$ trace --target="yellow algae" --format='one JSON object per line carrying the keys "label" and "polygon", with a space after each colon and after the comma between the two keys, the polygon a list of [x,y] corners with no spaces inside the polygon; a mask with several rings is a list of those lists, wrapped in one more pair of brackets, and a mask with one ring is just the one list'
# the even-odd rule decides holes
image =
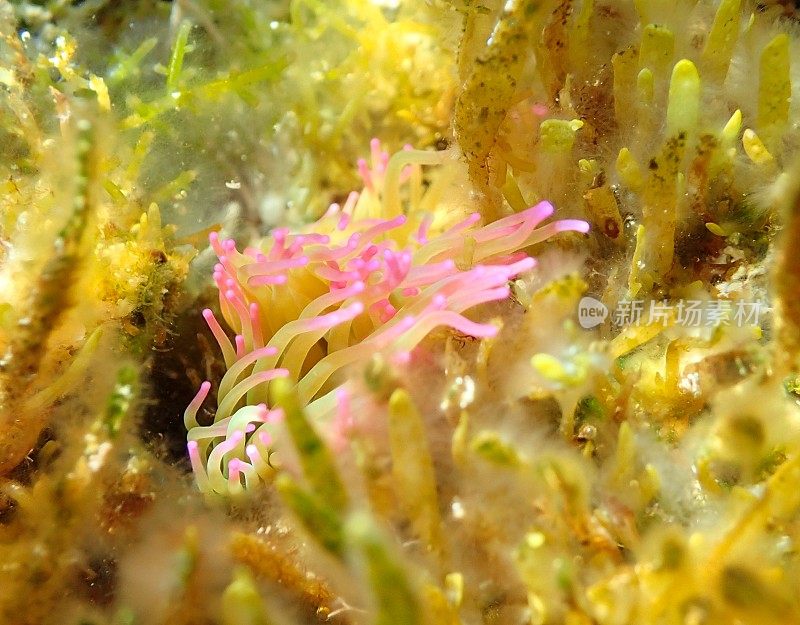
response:
{"label": "yellow algae", "polygon": [[713,222],[708,222],[704,225],[709,231],[717,236],[724,237],[729,235],[726,232],[722,227],[717,224]]}
{"label": "yellow algae", "polygon": [[616,119],[622,121],[630,118],[637,81],[637,60],[634,49],[629,47],[615,54],[612,58],[614,107]]}
{"label": "yellow algae", "polygon": [[613,192],[607,185],[590,188],[583,196],[586,208],[592,222],[598,230],[610,239],[620,244],[624,243],[623,230],[623,223],[618,204]]}
{"label": "yellow algae", "polygon": [[627,147],[620,149],[615,165],[616,170],[623,184],[632,190],[637,191],[643,187],[644,183],[644,175],[638,163]]}
{"label": "yellow algae", "polygon": [[483,192],[488,194],[491,176],[488,160],[496,143],[498,131],[512,102],[525,62],[525,53],[534,42],[533,34],[544,7],[549,3],[536,0],[512,0],[506,4],[485,46],[474,61],[456,101],[453,120],[456,138],[468,162],[470,178]]}
{"label": "yellow algae", "polygon": [[691,61],[684,59],[674,65],[669,88],[668,104],[666,116],[668,136],[692,132],[696,129],[700,102],[700,78],[696,67]]}
{"label": "yellow algae", "polygon": [[753,130],[748,128],[744,132],[742,136],[742,144],[745,152],[752,162],[759,165],[764,165],[773,162],[774,158],[758,135]]}
{"label": "yellow algae", "polygon": [[441,521],[439,516],[435,477],[432,461],[426,442],[426,434],[422,418],[405,389],[396,389],[389,400],[389,429],[393,463],[393,483],[398,501],[413,525],[416,532],[429,549],[438,551],[442,548]]}
{"label": "yellow algae", "polygon": [[788,34],[782,33],[774,37],[765,47],[760,55],[759,67],[758,105],[757,128],[769,145],[776,145],[780,138],[780,134],[789,120],[789,110],[792,90],[790,74],[790,42]]}
{"label": "yellow algae", "polygon": [[719,77],[724,78],[728,71],[733,51],[738,39],[741,16],[741,0],[721,0],[717,9],[711,29],[706,40],[702,55],[704,66]]}
{"label": "yellow algae", "polygon": [[567,120],[548,119],[543,122],[540,127],[540,144],[545,151],[552,152],[566,152],[570,150],[574,144],[576,132],[584,126],[583,121],[577,119]]}
{"label": "yellow algae", "polygon": [[741,110],[737,109],[725,125],[720,134],[720,140],[723,147],[729,147],[736,142],[742,125],[742,115]]}
{"label": "yellow algae", "polygon": [[650,104],[654,101],[655,89],[654,74],[650,68],[644,68],[637,74],[636,84],[639,101],[644,104]]}
{"label": "yellow algae", "polygon": [[671,64],[674,52],[675,40],[674,34],[665,26],[654,24],[648,24],[643,30],[642,39],[639,52],[639,67],[643,69],[648,68],[655,76],[664,76]]}

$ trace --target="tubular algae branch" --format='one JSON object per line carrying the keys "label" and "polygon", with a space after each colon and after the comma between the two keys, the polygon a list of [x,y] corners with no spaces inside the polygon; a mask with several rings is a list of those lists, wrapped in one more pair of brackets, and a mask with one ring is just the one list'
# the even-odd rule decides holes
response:
{"label": "tubular algae branch", "polygon": [[780,348],[774,356],[777,376],[797,375],[800,365],[800,289],[800,267],[794,245],[800,235],[800,183],[797,177],[800,172],[800,160],[796,160],[791,170],[793,176],[787,180],[786,199],[783,208],[786,227],[780,238],[780,247],[777,255],[776,266],[772,276],[775,292],[776,322],[776,331],[780,341]]}
{"label": "tubular algae branch", "polygon": [[[60,385],[54,379],[43,385],[39,375],[43,373],[47,376],[48,358],[48,340],[62,316],[71,306],[72,291],[64,286],[75,282],[85,245],[84,235],[92,212],[96,206],[95,192],[89,181],[94,180],[94,170],[97,166],[92,143],[92,128],[87,121],[80,125],[76,157],[78,165],[74,205],[66,223],[58,234],[50,257],[46,262],[32,288],[30,299],[25,308],[29,315],[17,321],[17,330],[3,357],[2,371],[5,408],[0,423],[0,475],[4,475],[17,466],[34,445],[47,421],[48,402],[41,400],[46,396],[54,400],[49,391],[56,386],[61,393],[67,393],[72,384]],[[79,381],[80,375],[73,375],[66,379],[75,383]],[[89,341],[85,348],[89,350],[96,343],[96,339]]]}
{"label": "tubular algae branch", "polygon": [[527,62],[527,51],[535,47],[537,27],[545,8],[550,3],[540,0],[511,0],[506,5],[484,49],[480,51],[474,61],[457,99],[454,114],[455,135],[468,162],[470,179],[485,196],[486,217],[492,218],[499,214],[497,191],[493,186],[499,172],[493,172],[490,157],[497,141],[500,127],[514,99],[524,67]]}

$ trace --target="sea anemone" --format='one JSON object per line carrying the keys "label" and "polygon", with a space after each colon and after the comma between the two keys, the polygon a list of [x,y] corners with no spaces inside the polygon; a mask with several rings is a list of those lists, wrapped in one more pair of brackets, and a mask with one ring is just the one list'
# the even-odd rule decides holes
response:
{"label": "sea anemone", "polygon": [[277,227],[265,241],[239,252],[234,241],[210,234],[210,242],[219,259],[212,274],[219,291],[220,309],[225,322],[236,334],[232,343],[210,308],[202,312],[220,347],[227,369],[217,391],[218,404],[212,425],[200,426],[196,416],[212,385],[205,381],[185,412],[189,454],[200,490],[234,494],[259,480],[267,480],[271,470],[269,460],[275,425],[282,417],[281,410],[268,407],[268,382],[284,376],[294,382],[301,403],[323,413],[333,405],[342,370],[379,352],[389,352],[392,358],[403,360],[436,327],[445,327],[478,339],[496,335],[496,325],[473,322],[462,313],[480,304],[509,297],[509,280],[534,268],[535,260],[519,250],[563,231],[588,232],[586,221],[566,219],[538,226],[555,211],[547,201],[483,227],[476,227],[481,215],[474,213],[433,235],[431,214],[373,216],[385,203],[400,200],[399,188],[419,175],[419,164],[441,160],[440,154],[406,149],[391,160],[373,140],[373,169],[362,160],[358,166],[366,187],[361,194],[352,193],[343,207],[334,203],[320,220],[300,233]]}

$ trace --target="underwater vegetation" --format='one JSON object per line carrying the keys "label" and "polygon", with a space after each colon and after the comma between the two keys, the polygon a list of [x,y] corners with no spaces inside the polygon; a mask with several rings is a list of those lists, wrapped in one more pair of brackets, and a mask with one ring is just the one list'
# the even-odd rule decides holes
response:
{"label": "underwater vegetation", "polygon": [[669,625],[800,623],[800,268],[793,245],[800,233],[800,45],[794,4],[740,0],[436,0],[37,2],[0,0],[0,609],[1,624],[396,624]]}

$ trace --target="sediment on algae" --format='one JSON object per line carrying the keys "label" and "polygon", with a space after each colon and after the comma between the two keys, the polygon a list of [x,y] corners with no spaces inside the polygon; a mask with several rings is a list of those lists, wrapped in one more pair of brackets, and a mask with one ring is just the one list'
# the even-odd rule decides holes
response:
{"label": "sediment on algae", "polygon": [[[0,621],[26,623],[790,623],[798,620],[797,14],[785,3],[663,1],[0,3]],[[232,262],[213,285],[214,263],[270,253],[260,242],[314,231],[330,203],[363,186],[361,217],[377,224],[403,217],[397,238],[423,246],[467,217],[469,237],[451,239],[459,272],[493,256],[481,252],[481,232],[501,233],[494,253],[517,248],[538,261],[536,269],[507,278],[493,300],[468,309],[465,328],[492,328],[478,336],[450,326],[417,336],[399,358],[381,348],[335,372],[336,390],[323,411],[287,381],[255,385],[253,396],[229,407],[282,412],[263,480],[247,484],[245,449],[213,497],[196,489],[181,414],[205,379],[215,390],[253,342],[237,309],[236,281],[265,280],[259,302],[294,323],[316,291],[299,279],[286,290]],[[381,328],[412,292],[383,299],[355,331],[336,337],[320,326],[295,382],[336,345],[370,346],[365,328]],[[554,220],[587,220],[590,233],[516,241],[525,214],[543,200],[554,206]],[[214,406],[225,397],[195,403],[197,427],[212,427]],[[591,329],[576,312],[589,305],[607,317]],[[201,309],[223,321],[215,337],[202,324]]]}

